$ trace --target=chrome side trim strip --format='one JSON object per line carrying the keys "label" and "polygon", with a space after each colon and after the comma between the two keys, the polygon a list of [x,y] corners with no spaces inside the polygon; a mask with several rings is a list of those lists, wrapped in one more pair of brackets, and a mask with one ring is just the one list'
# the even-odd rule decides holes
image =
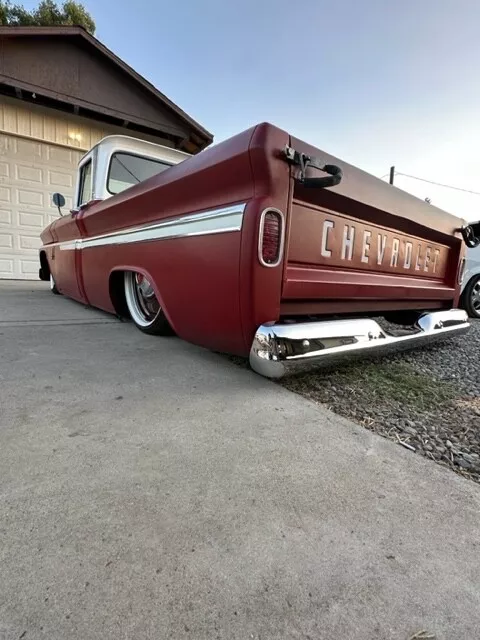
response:
{"label": "chrome side trim strip", "polygon": [[151,241],[213,234],[237,231],[241,231],[246,204],[242,203],[235,205],[174,218],[146,226],[142,226],[125,229],[91,238],[79,239],[45,245],[43,248],[58,246],[62,250],[84,249],[94,247]]}
{"label": "chrome side trim strip", "polygon": [[453,310],[428,313],[421,316],[410,334],[395,336],[382,329],[377,322],[371,319],[352,319],[285,324],[262,325],[257,330],[250,351],[250,365],[257,373],[270,378],[280,378],[290,372],[306,370],[316,366],[336,365],[343,360],[351,360],[359,356],[381,355],[418,346],[464,333],[470,328],[466,311],[454,309]]}
{"label": "chrome side trim strip", "polygon": [[77,248],[80,248],[81,240],[74,240],[72,241],[68,241],[61,243],[54,243],[50,245],[46,245],[47,247],[52,246],[57,246],[61,248],[63,250],[73,250]]}

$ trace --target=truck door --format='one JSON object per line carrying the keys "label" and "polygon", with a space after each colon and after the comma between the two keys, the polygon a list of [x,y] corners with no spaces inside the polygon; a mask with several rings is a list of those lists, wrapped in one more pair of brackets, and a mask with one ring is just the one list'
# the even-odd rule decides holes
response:
{"label": "truck door", "polygon": [[55,229],[58,244],[53,248],[53,258],[51,268],[58,290],[72,298],[82,302],[87,302],[84,291],[81,268],[81,250],[79,246],[82,235],[80,219],[80,207],[91,200],[93,192],[92,181],[92,170],[93,166],[91,157],[87,157],[85,161],[79,166],[79,184],[73,209],[58,220]]}

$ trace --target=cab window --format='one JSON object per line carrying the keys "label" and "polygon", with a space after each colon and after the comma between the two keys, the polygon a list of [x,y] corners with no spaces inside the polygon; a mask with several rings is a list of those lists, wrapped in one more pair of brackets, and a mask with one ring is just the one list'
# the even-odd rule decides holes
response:
{"label": "cab window", "polygon": [[90,160],[82,166],[80,172],[80,186],[78,199],[77,206],[90,202],[93,196],[92,187],[92,161]]}
{"label": "cab window", "polygon": [[172,166],[159,160],[143,157],[128,153],[122,152],[118,152],[113,154],[111,159],[107,183],[107,188],[110,194],[117,194],[132,186],[149,178]]}

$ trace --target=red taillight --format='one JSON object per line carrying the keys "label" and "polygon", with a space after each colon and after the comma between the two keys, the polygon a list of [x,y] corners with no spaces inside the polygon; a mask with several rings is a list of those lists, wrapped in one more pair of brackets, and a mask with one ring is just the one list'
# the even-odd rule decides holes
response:
{"label": "red taillight", "polygon": [[282,217],[280,213],[275,211],[269,210],[263,214],[260,229],[261,234],[260,243],[260,252],[261,262],[267,266],[276,266],[280,260],[281,256],[282,236]]}

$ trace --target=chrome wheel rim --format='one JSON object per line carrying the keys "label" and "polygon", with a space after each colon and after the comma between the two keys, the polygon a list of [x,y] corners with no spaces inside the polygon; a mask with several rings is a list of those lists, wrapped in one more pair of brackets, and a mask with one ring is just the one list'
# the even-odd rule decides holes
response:
{"label": "chrome wheel rim", "polygon": [[471,295],[471,305],[476,314],[480,316],[480,280],[478,280],[473,287]]}
{"label": "chrome wheel rim", "polygon": [[135,322],[141,326],[146,327],[152,324],[158,316],[161,310],[161,307],[157,299],[151,282],[142,274],[135,272],[129,272],[125,274],[126,285],[125,289],[128,307]]}

